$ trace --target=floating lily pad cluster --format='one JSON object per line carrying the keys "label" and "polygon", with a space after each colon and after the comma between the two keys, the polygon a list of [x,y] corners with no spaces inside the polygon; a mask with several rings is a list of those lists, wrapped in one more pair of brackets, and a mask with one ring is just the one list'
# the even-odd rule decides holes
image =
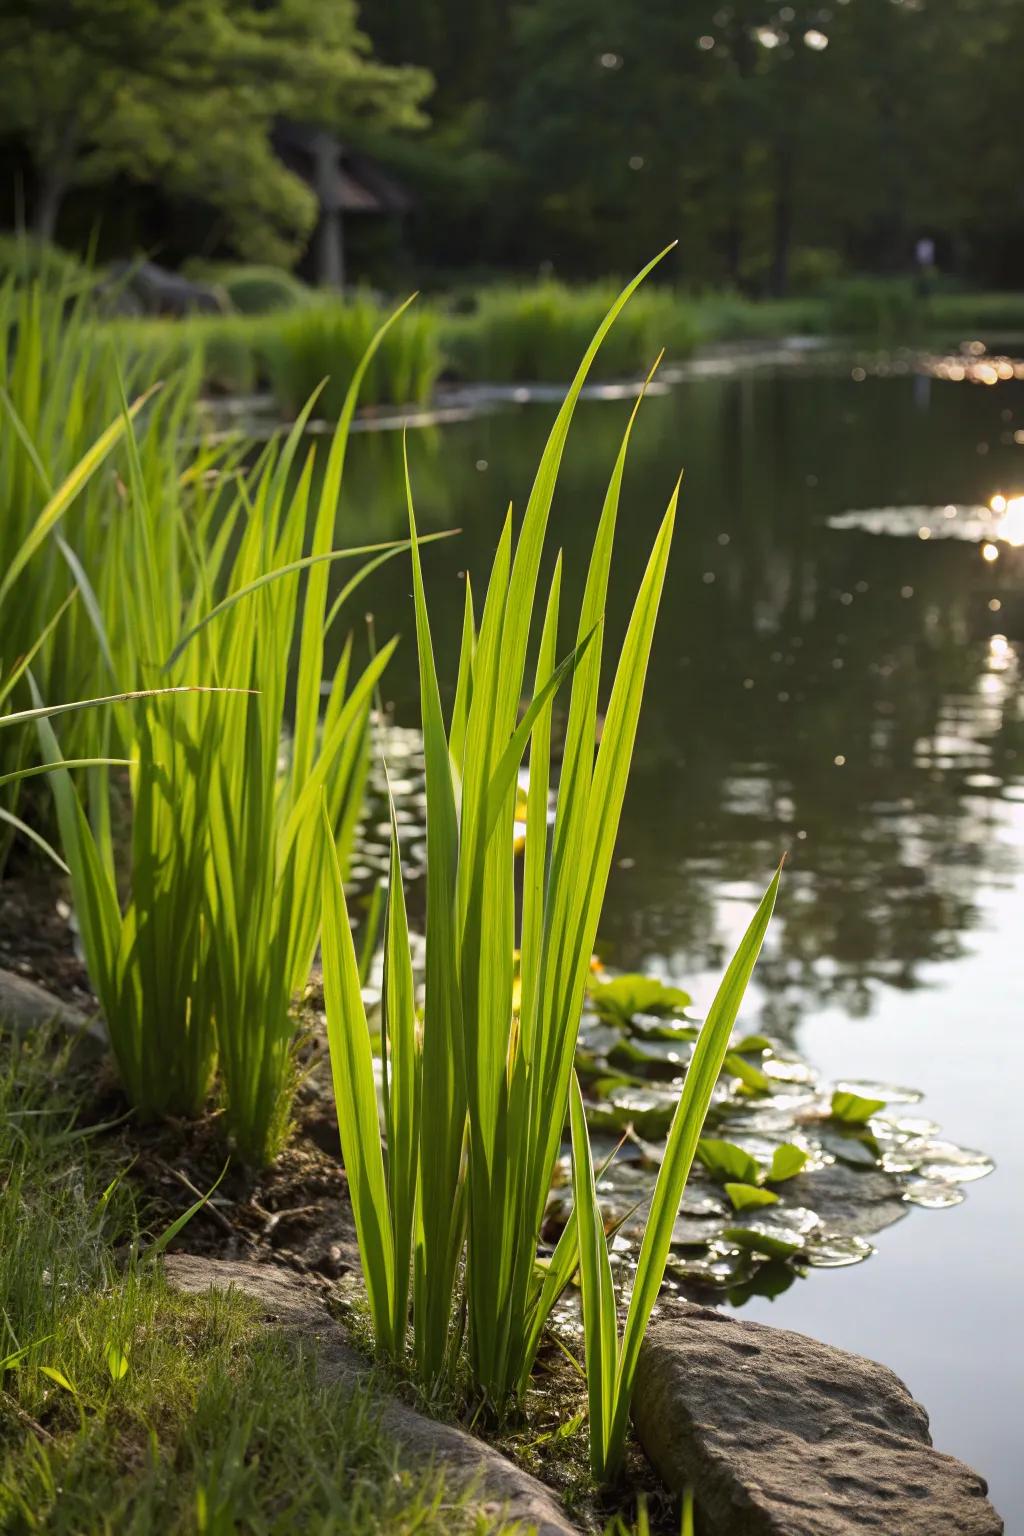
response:
{"label": "floating lily pad cluster", "polygon": [[[736,1304],[753,1294],[777,1294],[808,1268],[840,1267],[862,1261],[874,1251],[871,1238],[918,1206],[939,1207],[961,1202],[966,1184],[992,1171],[991,1158],[941,1139],[939,1126],[910,1112],[922,1096],[910,1088],[858,1082],[824,1083],[795,1051],[761,1034],[738,1037],[726,1061],[676,1224],[668,1285],[697,1298],[723,1292]],[[600,977],[593,984],[581,1029],[577,1065],[586,1096],[596,1158],[607,1162],[598,1185],[607,1228],[615,1231],[615,1254],[626,1279],[634,1261],[667,1132],[700,1025],[688,1015],[688,995],[645,976]],[[567,1158],[550,1205],[548,1235],[554,1237],[568,1214],[571,1196]]]}

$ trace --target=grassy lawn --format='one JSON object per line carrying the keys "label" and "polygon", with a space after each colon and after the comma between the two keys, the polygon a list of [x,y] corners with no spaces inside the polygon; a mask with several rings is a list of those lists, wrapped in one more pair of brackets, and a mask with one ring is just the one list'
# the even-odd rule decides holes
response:
{"label": "grassy lawn", "polygon": [[158,1267],[139,1256],[144,1223],[108,1138],[78,1123],[79,1104],[46,1045],[4,1045],[0,1065],[0,1312],[4,1366],[0,1396],[0,1528],[6,1532],[91,1533],[207,1532],[430,1533],[490,1530],[464,1503],[447,1499],[441,1478],[400,1471],[395,1446],[379,1428],[373,1397],[317,1384],[312,1361],[261,1325],[258,1305],[237,1294],[184,1297],[168,1290]]}

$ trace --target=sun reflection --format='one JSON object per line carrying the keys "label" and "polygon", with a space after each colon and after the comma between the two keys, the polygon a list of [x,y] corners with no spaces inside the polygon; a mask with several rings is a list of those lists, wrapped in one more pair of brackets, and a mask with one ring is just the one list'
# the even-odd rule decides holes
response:
{"label": "sun reflection", "polygon": [[974,384],[993,386],[1001,382],[1024,379],[1024,360],[1002,356],[978,356],[974,350],[975,346],[980,346],[984,354],[984,345],[971,343],[961,354],[942,357],[930,357],[919,360],[917,366],[919,371],[939,379],[954,382],[967,381]]}
{"label": "sun reflection", "polygon": [[1004,671],[1011,665],[1013,658],[1013,649],[1007,637],[999,632],[990,636],[988,663],[990,671]]}
{"label": "sun reflection", "polygon": [[[1024,494],[1005,499],[1002,514],[995,530],[996,537],[1014,547],[1024,546]],[[991,504],[993,511],[997,511],[996,500],[1003,501],[1004,497],[994,498]]]}

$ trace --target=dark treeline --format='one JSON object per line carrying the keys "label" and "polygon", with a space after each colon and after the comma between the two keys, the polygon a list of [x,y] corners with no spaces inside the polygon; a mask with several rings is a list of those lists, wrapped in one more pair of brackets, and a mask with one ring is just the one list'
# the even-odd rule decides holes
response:
{"label": "dark treeline", "polygon": [[831,266],[874,272],[906,271],[921,237],[934,240],[939,268],[980,283],[1018,284],[1024,252],[1024,169],[1020,157],[1020,75],[1024,60],[1024,4],[1015,0],[790,0],[372,0],[363,20],[384,60],[424,64],[435,78],[430,132],[407,146],[404,157],[421,193],[414,240],[420,258],[454,268],[468,261],[528,267],[549,261],[562,273],[624,271],[675,234],[683,241],[678,265],[683,278],[779,293],[828,275]]}
{"label": "dark treeline", "polygon": [[1024,253],[1024,163],[1020,155],[1020,77],[1024,59],[1024,0],[544,0],[362,0],[95,0],[0,0],[0,224],[25,220],[39,233],[83,248],[98,228],[101,256],[145,248],[173,265],[195,254],[294,264],[308,247],[318,214],[313,188],[283,163],[274,146],[281,120],[331,129],[349,150],[369,151],[411,196],[413,210],[403,218],[351,219],[352,272],[383,282],[470,280],[489,271],[534,273],[549,268],[567,278],[626,273],[675,236],[682,241],[673,276],[688,286],[727,285],[756,295],[808,291],[842,273],[900,274],[925,260],[931,242],[940,275],[975,286],[1020,287]]}

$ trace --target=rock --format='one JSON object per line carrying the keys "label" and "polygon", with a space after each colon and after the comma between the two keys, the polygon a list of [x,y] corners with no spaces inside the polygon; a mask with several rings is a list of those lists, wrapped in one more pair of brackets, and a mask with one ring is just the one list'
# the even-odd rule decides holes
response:
{"label": "rock", "polygon": [[117,260],[109,264],[106,278],[97,287],[97,293],[109,312],[117,314],[139,314],[181,317],[193,313],[217,314],[227,312],[229,305],[214,287],[195,282],[146,260]]}
{"label": "rock", "polygon": [[[490,1521],[501,1520],[503,1528],[536,1531],[537,1536],[578,1536],[578,1528],[569,1521],[551,1491],[500,1453],[458,1427],[430,1420],[395,1398],[381,1397],[381,1424],[397,1445],[401,1457],[414,1464],[432,1463],[443,1469],[448,1489],[468,1493],[474,1507]],[[328,1312],[319,1292],[311,1283],[278,1266],[174,1254],[165,1259],[165,1273],[172,1287],[194,1295],[215,1288],[235,1288],[254,1297],[264,1306],[266,1320],[316,1357],[319,1379],[328,1385],[339,1381],[364,1390],[372,1369],[348,1342],[344,1329]]]}
{"label": "rock", "polygon": [[97,1054],[107,1049],[107,1034],[101,1023],[90,1019],[37,984],[13,972],[0,968],[0,1022],[18,1036],[52,1024],[78,1038],[82,1048]]}
{"label": "rock", "polygon": [[639,1360],[632,1414],[639,1438],[659,1475],[676,1491],[693,1484],[702,1531],[707,1536],[856,1536],[937,1536],[940,1531],[960,1536],[999,1536],[1004,1524],[987,1499],[987,1483],[965,1464],[932,1448],[925,1411],[887,1367],[792,1332],[740,1320],[713,1309],[670,1303],[650,1326]]}

